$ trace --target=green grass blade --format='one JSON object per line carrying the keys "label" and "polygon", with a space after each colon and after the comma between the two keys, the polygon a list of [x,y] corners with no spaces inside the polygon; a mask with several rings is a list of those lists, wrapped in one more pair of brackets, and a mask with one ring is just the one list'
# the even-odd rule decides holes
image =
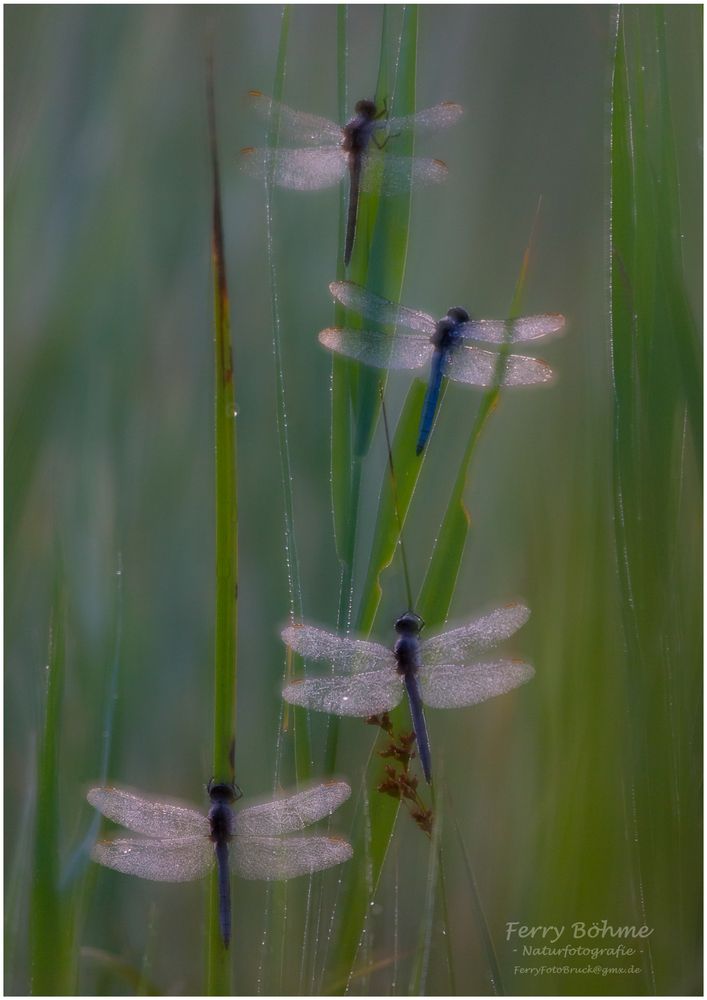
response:
{"label": "green grass blade", "polygon": [[[680,245],[679,165],[675,155],[672,115],[674,75],[668,70],[670,41],[680,16],[690,18],[693,38],[701,37],[702,10],[622,6],[618,18],[611,110],[611,329],[613,400],[613,479],[615,543],[626,649],[622,678],[627,721],[623,765],[627,841],[630,854],[635,919],[656,929],[645,951],[644,984],[647,992],[691,992],[696,985],[689,980],[687,950],[665,948],[676,928],[695,926],[699,919],[699,892],[688,861],[698,846],[701,808],[691,733],[699,729],[696,695],[700,688],[701,650],[689,622],[698,620],[702,603],[700,578],[693,560],[677,554],[694,544],[701,501],[701,395],[696,333],[687,303]],[[656,822],[656,803],[661,802],[660,822]]]}
{"label": "green grass blade", "polygon": [[428,856],[428,866],[426,878],[425,900],[423,910],[420,917],[419,942],[412,971],[408,993],[413,996],[425,995],[427,983],[435,924],[436,908],[436,897],[440,873],[439,869],[442,825],[438,817],[433,829]]}
{"label": "green grass blade", "polygon": [[425,453],[419,458],[415,453],[420,417],[426,386],[421,380],[415,379],[406,397],[393,439],[392,451],[397,487],[395,491],[388,470],[384,471],[376,517],[373,539],[363,589],[363,596],[358,618],[359,628],[367,633],[372,628],[382,595],[381,575],[393,560],[400,535],[396,505],[399,512],[400,522],[404,525],[409,507],[424,461]]}
{"label": "green grass blade", "polygon": [[[400,299],[407,255],[411,200],[411,186],[406,193],[382,199],[376,192],[362,195],[359,210],[356,245],[351,261],[351,279],[378,294],[396,301]],[[400,30],[397,66],[393,64],[390,53],[395,35],[392,21],[394,8],[387,4],[384,8],[379,74],[375,99],[377,107],[385,105],[397,115],[411,114],[415,108],[417,64],[418,10],[416,5],[405,6],[402,10],[402,26]],[[354,439],[354,454],[364,456],[368,451],[380,412],[380,393],[386,378],[385,373],[360,365],[354,401],[355,422]],[[396,138],[396,155],[411,155],[414,151],[414,135],[410,132]]]}
{"label": "green grass blade", "polygon": [[[357,495],[352,489],[353,472],[351,399],[357,366],[335,353],[332,358],[332,410],[331,455],[332,506],[334,521],[334,533],[338,556],[344,570],[341,589],[346,598],[343,602],[347,607],[351,582],[356,516],[351,504]],[[346,5],[340,3],[337,7],[337,87],[339,122],[346,122],[349,111],[347,85],[348,51],[348,14]],[[339,195],[339,249],[336,273],[337,281],[346,277],[343,259],[347,214],[347,187],[342,183]],[[334,314],[335,326],[343,325],[346,310],[336,302]],[[347,624],[339,619],[336,625],[340,628]]]}
{"label": "green grass blade", "polygon": [[34,995],[64,995],[75,993],[74,970],[74,911],[68,893],[62,893],[60,886],[59,831],[60,798],[59,789],[59,744],[62,721],[62,707],[65,679],[65,650],[66,598],[63,583],[56,581],[50,632],[50,640],[44,720],[39,748],[34,841],[34,861],[30,905],[30,962],[31,990]]}
{"label": "green grass blade", "polygon": [[[342,580],[337,627],[348,628],[353,582],[353,570],[363,459],[368,450],[380,411],[381,391],[385,383],[385,373],[340,359],[334,359],[332,420],[332,494],[337,551],[342,564]],[[361,193],[358,213],[356,239],[350,267],[350,279],[394,300],[400,299],[406,261],[411,201],[411,187],[407,192],[393,197],[382,198],[375,192]],[[397,60],[393,59],[395,37],[392,8],[386,4],[383,13],[380,63],[375,97],[376,105],[390,107],[394,95],[394,113],[403,115],[414,112],[415,103],[418,15],[416,6],[403,8]],[[333,718],[329,725],[325,762],[327,774],[335,770],[339,722]],[[368,623],[369,585],[364,588],[364,605],[357,618],[357,628],[371,629],[372,617]],[[359,315],[348,317],[340,305],[335,311],[335,323],[355,327],[363,322]],[[397,139],[396,154],[413,154],[414,138],[409,134]],[[346,200],[341,203],[341,228],[345,217]],[[339,55],[346,55],[343,43]]]}
{"label": "green grass blade", "polygon": [[[293,482],[288,431],[285,374],[282,351],[282,326],[279,302],[278,276],[273,246],[273,177],[267,175],[265,186],[266,216],[266,238],[270,291],[274,357],[275,361],[277,433],[283,495],[286,557],[291,620],[301,620],[303,612],[301,584],[294,518]],[[292,734],[294,751],[295,773],[298,781],[308,779],[311,774],[311,755],[308,718],[305,710],[287,705],[284,711],[287,732]],[[290,5],[284,5],[282,15],[273,93],[275,101],[283,101],[291,11]],[[268,146],[273,149],[279,144],[279,117],[275,114],[270,120],[268,130]],[[296,671],[299,658],[292,656],[292,668]]]}
{"label": "green grass blade", "polygon": [[[208,110],[212,179],[212,261],[214,289],[215,420],[216,578],[216,613],[215,622],[213,775],[219,780],[232,780],[236,717],[238,553],[237,538],[238,511],[237,494],[234,376],[230,323],[230,313],[224,250],[212,59],[208,65]],[[232,994],[230,953],[224,948],[219,925],[217,880],[215,873],[211,882],[208,945],[208,995],[228,995]]]}
{"label": "green grass blade", "polygon": [[[373,194],[362,196],[359,212],[356,243],[351,261],[351,279],[393,300],[400,299],[406,257],[411,200],[409,193],[382,199]],[[398,801],[376,793],[374,787],[371,799],[370,858],[365,870],[362,864],[352,866],[342,908],[343,916],[335,954],[335,979],[337,983],[349,982],[368,909],[370,884],[377,886],[400,805]],[[388,5],[384,9],[379,75],[375,100],[380,107],[384,98],[390,108],[392,89],[395,93],[394,114],[408,114],[415,110],[418,21],[417,7],[403,7],[396,73],[391,65],[392,29],[393,10]],[[380,393],[385,376],[361,365],[352,400],[354,427],[354,468],[357,456],[362,457],[368,449],[380,409]],[[369,630],[373,622],[361,618],[371,603],[366,589],[357,621],[358,629]],[[410,136],[399,152],[413,153],[413,140]],[[360,322],[360,318],[352,318],[352,322]]]}
{"label": "green grass blade", "polygon": [[[430,562],[419,594],[417,610],[428,625],[436,625],[445,621],[451,604],[471,522],[471,517],[464,500],[473,458],[486,423],[499,402],[505,361],[510,349],[510,344],[505,344],[500,348],[494,385],[484,394],[474,421],[452,491],[433,550]],[[523,257],[509,314],[511,318],[519,315],[531,255],[533,232]]]}
{"label": "green grass blade", "polygon": [[[505,361],[510,346],[506,345],[500,351],[495,383],[485,395],[475,419],[415,610],[431,625],[443,622],[446,618],[453,595],[469,528],[470,521],[464,498],[471,463],[485,424],[498,402]],[[372,626],[381,596],[380,575],[393,558],[399,532],[390,478],[386,473],[382,488],[372,551],[358,627],[366,633]],[[409,391],[393,442],[393,457],[398,481],[397,488],[400,517],[403,522],[419,475],[421,463],[415,456],[415,442],[425,385],[416,381]],[[393,833],[399,810],[399,803],[372,790],[371,798],[371,846],[373,885],[377,884]],[[360,908],[347,907],[342,934],[342,952],[352,961],[365,919],[364,881],[359,874],[357,885],[350,893]],[[523,258],[513,298],[511,316],[518,315],[526,279],[533,234]],[[404,725],[407,708],[403,704],[389,714],[396,729]]]}

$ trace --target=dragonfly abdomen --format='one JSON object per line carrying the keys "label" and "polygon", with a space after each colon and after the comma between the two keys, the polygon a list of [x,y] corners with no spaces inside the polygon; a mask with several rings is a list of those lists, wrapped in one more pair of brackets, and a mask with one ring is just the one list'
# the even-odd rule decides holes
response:
{"label": "dragonfly abdomen", "polygon": [[408,698],[413,726],[416,737],[417,747],[424,775],[427,782],[431,784],[431,754],[425,716],[416,672],[412,672],[404,676],[404,682]]}
{"label": "dragonfly abdomen", "polygon": [[424,449],[431,431],[439,398],[443,374],[448,352],[444,349],[436,348],[432,358],[430,376],[423,404],[416,449],[416,454],[420,455]]}

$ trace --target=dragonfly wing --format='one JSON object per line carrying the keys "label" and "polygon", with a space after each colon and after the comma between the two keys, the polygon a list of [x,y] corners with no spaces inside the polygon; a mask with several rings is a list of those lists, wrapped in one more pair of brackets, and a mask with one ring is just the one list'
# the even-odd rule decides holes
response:
{"label": "dragonfly wing", "polygon": [[320,147],[313,149],[271,149],[248,147],[241,150],[241,165],[243,170],[251,176],[266,177],[271,170],[273,182],[281,187],[299,190],[317,190],[335,185],[343,178],[347,170],[347,154],[338,147]]}
{"label": "dragonfly wing", "polygon": [[380,194],[386,196],[404,193],[412,186],[443,182],[448,174],[448,168],[443,161],[436,159],[393,155],[374,150],[365,154],[361,180],[361,190]]}
{"label": "dragonfly wing", "polygon": [[421,110],[411,115],[390,118],[384,123],[389,133],[393,137],[400,132],[413,129],[417,131],[430,130],[447,127],[457,122],[464,112],[461,105],[451,102],[443,102],[429,108]]}
{"label": "dragonfly wing", "polygon": [[365,670],[381,669],[394,663],[394,656],[391,650],[379,644],[370,641],[351,639],[311,625],[290,625],[282,630],[281,637],[288,647],[306,659],[327,661],[338,672],[355,672]]}
{"label": "dragonfly wing", "polygon": [[515,320],[490,320],[486,319],[472,320],[459,326],[459,331],[464,339],[499,344],[507,342],[517,343],[539,339],[563,332],[566,319],[560,314],[543,314],[534,316],[522,317]]}
{"label": "dragonfly wing", "polygon": [[[445,373],[450,379],[467,384],[484,387],[495,383],[499,354],[473,346],[461,345],[448,354]],[[507,386],[516,386],[546,383],[553,378],[553,371],[547,363],[536,358],[518,355],[509,355],[506,359],[501,384]]]}
{"label": "dragonfly wing", "polygon": [[431,359],[433,348],[428,337],[417,334],[388,335],[372,331],[336,328],[330,328],[319,332],[319,342],[328,349],[374,367],[402,370],[416,369],[421,367]]}
{"label": "dragonfly wing", "polygon": [[171,837],[208,836],[210,831],[209,821],[205,815],[188,807],[143,797],[115,787],[100,787],[91,789],[87,795],[88,802],[109,819],[135,832],[154,837],[167,836]]}
{"label": "dragonfly wing", "polygon": [[264,119],[269,120],[277,116],[280,134],[292,139],[298,140],[304,144],[340,143],[342,139],[342,129],[336,122],[311,114],[297,111],[280,102],[274,100],[258,91],[250,91],[248,95],[249,106]]}
{"label": "dragonfly wing", "polygon": [[511,660],[502,660],[493,662],[476,663],[465,666],[445,664],[430,669],[424,666],[419,673],[423,700],[426,705],[437,708],[448,708],[468,706],[482,702],[507,692],[527,682],[533,677],[535,672],[532,666],[521,661]]}
{"label": "dragonfly wing", "polygon": [[100,864],[123,873],[135,875],[149,880],[178,882],[195,880],[206,875],[215,864],[215,855],[212,843],[208,837],[200,837],[151,839],[117,839],[96,842],[92,851],[92,858]]}
{"label": "dragonfly wing", "polygon": [[302,836],[282,839],[266,837],[245,837],[234,840],[230,848],[231,866],[241,878],[264,880],[282,880],[308,874],[334,866],[350,859],[353,853],[350,844],[342,839],[329,836]]}
{"label": "dragonfly wing", "polygon": [[266,802],[239,810],[235,817],[235,836],[274,836],[298,831],[315,822],[329,815],[343,803],[351,794],[350,786],[346,782],[332,781],[319,784],[313,787]]}
{"label": "dragonfly wing", "polygon": [[427,335],[428,338],[434,334],[436,327],[435,319],[427,314],[401,306],[377,295],[352,282],[344,281],[336,281],[329,284],[331,295],[347,308],[375,322],[398,327],[405,327],[410,330]]}
{"label": "dragonfly wing", "polygon": [[421,657],[425,665],[430,666],[442,663],[464,664],[473,655],[488,649],[511,636],[526,623],[530,615],[529,609],[521,603],[514,603],[493,610],[486,614],[478,617],[459,627],[445,631],[424,641],[421,645]]}
{"label": "dragonfly wing", "polygon": [[309,678],[291,683],[283,689],[283,698],[289,703],[316,710],[344,716],[367,717],[389,711],[399,703],[402,697],[402,685],[400,676],[392,669],[383,671],[361,672],[348,677],[344,676]]}

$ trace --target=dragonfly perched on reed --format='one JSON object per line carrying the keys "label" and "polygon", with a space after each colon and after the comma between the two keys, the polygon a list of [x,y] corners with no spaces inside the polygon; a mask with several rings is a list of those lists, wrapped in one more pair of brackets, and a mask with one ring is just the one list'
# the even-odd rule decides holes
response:
{"label": "dragonfly perched on reed", "polygon": [[120,838],[96,842],[92,852],[93,859],[106,867],[151,880],[177,882],[194,880],[205,876],[218,865],[220,927],[225,946],[229,944],[231,933],[230,872],[246,879],[283,880],[325,869],[349,860],[353,852],[348,842],[335,836],[317,835],[288,836],[329,815],[350,796],[351,790],[347,783],[339,781],[328,782],[234,811],[232,806],[241,793],[234,784],[211,782],[207,785],[211,806],[207,815],[183,804],[156,799],[116,787],[96,787],[87,793],[88,802],[109,819],[143,836],[139,838]]}
{"label": "dragonfly perched on reed", "polygon": [[[566,320],[561,314],[549,313],[508,320],[474,319],[461,307],[450,308],[445,316],[437,321],[429,314],[391,302],[352,282],[336,281],[329,285],[332,296],[347,308],[382,326],[393,327],[393,332],[329,327],[319,333],[319,341],[328,349],[374,367],[393,369],[416,370],[430,362],[429,380],[420,420],[416,452],[421,455],[430,435],[438,405],[443,378],[480,387],[493,385],[499,363],[499,353],[478,346],[479,342],[497,345],[522,343],[548,337],[563,330]],[[553,371],[543,360],[523,355],[509,354],[504,360],[500,385],[519,386],[547,383],[553,378]]]}
{"label": "dragonfly perched on reed", "polygon": [[442,160],[398,155],[382,150],[388,141],[406,132],[437,129],[454,124],[462,114],[461,105],[445,102],[407,116],[387,117],[385,107],[378,109],[373,101],[361,100],[356,103],[354,116],[343,126],[322,117],[297,111],[256,91],[249,91],[249,97],[252,108],[262,116],[276,121],[282,134],[312,148],[280,148],[270,149],[246,147],[242,150],[242,166],[246,172],[256,176],[270,176],[278,186],[300,190],[315,190],[335,185],[349,174],[349,193],[344,258],[345,265],[349,264],[354,244],[360,192],[374,191],[382,195],[399,194],[416,185],[442,182],[447,174],[447,167]]}
{"label": "dragonfly perched on reed", "polygon": [[318,660],[330,664],[333,674],[293,681],[284,688],[283,697],[289,703],[342,716],[372,717],[390,711],[407,695],[421,763],[427,782],[431,781],[431,755],[423,706],[446,708],[470,706],[507,692],[528,681],[535,675],[531,664],[509,658],[479,661],[475,657],[513,635],[528,619],[530,612],[524,604],[514,603],[493,610],[462,625],[421,641],[422,619],[409,610],[394,622],[398,639],[392,649],[378,643],[342,636],[308,624],[290,625],[280,633],[287,646],[307,660]]}

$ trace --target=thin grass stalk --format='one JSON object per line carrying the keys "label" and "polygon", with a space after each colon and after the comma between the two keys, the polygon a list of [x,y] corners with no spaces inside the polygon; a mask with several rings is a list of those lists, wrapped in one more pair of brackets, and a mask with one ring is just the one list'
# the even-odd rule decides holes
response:
{"label": "thin grass stalk", "polygon": [[437,786],[433,785],[431,789],[432,808],[435,819],[435,825],[430,849],[435,849],[438,855],[437,868],[439,879],[439,886],[440,902],[445,942],[445,954],[449,979],[449,991],[452,996],[457,994],[456,976],[454,966],[453,944],[451,934],[452,928],[448,903],[445,858],[441,829],[441,803],[441,798],[437,793]]}
{"label": "thin grass stalk", "polygon": [[60,827],[59,758],[62,706],[65,678],[65,649],[66,599],[64,585],[58,569],[54,590],[51,619],[44,716],[37,763],[36,801],[33,868],[30,901],[30,969],[31,991],[34,995],[66,995],[75,993],[74,907],[69,893],[61,891],[60,880],[59,833]]}
{"label": "thin grass stalk", "polygon": [[[213,776],[221,781],[233,781],[236,721],[238,541],[237,536],[238,516],[235,417],[236,412],[229,303],[224,248],[212,59],[208,58],[207,101],[212,178],[212,222],[211,245],[214,291],[215,419],[215,485],[216,521],[215,544],[216,594],[214,684]],[[232,991],[232,974],[228,951],[224,947],[220,932],[217,877],[214,873],[211,882],[209,915],[207,992],[211,995],[230,995]]]}

